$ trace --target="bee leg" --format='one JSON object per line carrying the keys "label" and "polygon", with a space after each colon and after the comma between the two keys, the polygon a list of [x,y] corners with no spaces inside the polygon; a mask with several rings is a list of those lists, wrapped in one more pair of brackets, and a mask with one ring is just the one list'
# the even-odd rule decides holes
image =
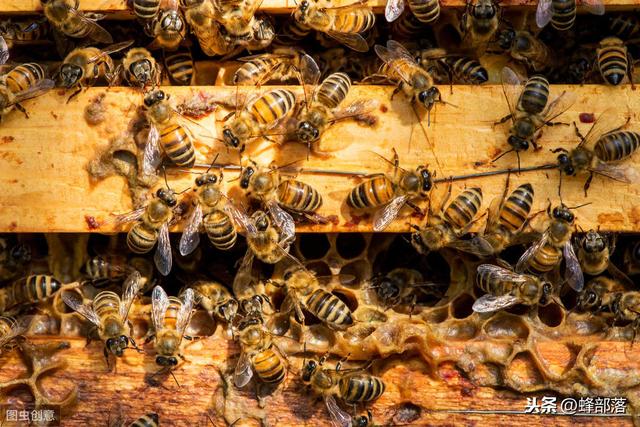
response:
{"label": "bee leg", "polygon": [[391,98],[389,99],[393,100],[394,96],[400,91],[402,87],[402,82],[395,87],[393,93],[392,91]]}
{"label": "bee leg", "polygon": [[586,198],[587,196],[587,192],[589,188],[594,175],[593,173],[590,173],[584,185],[584,192]]}
{"label": "bee leg", "polygon": [[149,335],[145,338],[144,343],[145,345],[152,341],[155,337],[155,334],[151,334]]}
{"label": "bee leg", "polygon": [[512,114],[508,114],[508,115],[497,121],[493,124],[494,126],[505,123],[506,122],[512,118]]}
{"label": "bee leg", "polygon": [[634,64],[633,59],[630,54],[631,53],[627,53],[628,70],[627,71],[629,80],[632,90],[635,90],[635,86],[633,80],[633,76]]}
{"label": "bee leg", "polygon": [[68,98],[67,102],[68,104],[71,100],[82,92],[82,87],[80,86],[78,86],[78,89]]}
{"label": "bee leg", "polygon": [[20,111],[24,114],[27,119],[29,118],[29,116],[26,110],[20,103],[16,103],[14,106]]}
{"label": "bee leg", "polygon": [[425,212],[419,207],[412,202],[411,201],[407,201],[406,204],[410,207],[419,215],[420,215],[422,219],[425,215]]}
{"label": "bee leg", "polygon": [[129,337],[129,339],[134,349],[139,353],[144,353],[144,350],[140,349],[137,345],[135,341],[132,337]]}

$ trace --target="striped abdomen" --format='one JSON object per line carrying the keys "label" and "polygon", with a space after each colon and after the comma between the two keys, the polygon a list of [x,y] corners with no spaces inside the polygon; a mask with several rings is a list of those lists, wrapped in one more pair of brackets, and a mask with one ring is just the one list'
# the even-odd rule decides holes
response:
{"label": "striped abdomen", "polygon": [[319,87],[315,95],[315,101],[320,103],[329,108],[335,108],[346,98],[351,86],[351,81],[348,75],[344,73],[333,73],[326,78]]}
{"label": "striped abdomen", "polygon": [[316,289],[307,299],[304,306],[320,320],[337,329],[343,329],[353,324],[351,312],[347,305],[336,296],[321,289]]}
{"label": "striped abdomen", "polygon": [[182,301],[178,298],[174,296],[168,297],[169,303],[168,307],[165,313],[164,321],[163,326],[168,329],[176,330],[176,326],[177,318],[179,312],[182,306]]}
{"label": "striped abdomen", "polygon": [[501,207],[499,214],[499,224],[512,233],[515,233],[521,229],[527,219],[532,208],[533,199],[534,195],[534,191],[531,185],[527,183],[520,186],[513,191]]}
{"label": "striped abdomen", "polygon": [[307,37],[311,31],[311,28],[306,25],[301,23],[294,19],[290,19],[281,29],[282,33],[281,37],[295,42],[300,41]]}
{"label": "striped abdomen", "polygon": [[394,35],[395,36],[400,39],[409,39],[417,35],[421,34],[425,32],[425,25],[416,18],[412,13],[408,13],[405,11],[400,17],[391,24],[392,25],[391,30]]}
{"label": "striped abdomen", "polygon": [[285,366],[278,354],[271,347],[253,355],[252,360],[253,366],[259,378],[265,383],[278,384],[283,381],[285,374]]}
{"label": "striped abdomen", "polygon": [[549,95],[549,82],[545,77],[538,75],[534,75],[528,79],[521,95],[519,99],[517,109],[520,111],[526,112],[530,114],[539,114],[544,110],[547,104]]}
{"label": "striped abdomen", "polygon": [[108,255],[104,256],[98,256],[90,258],[85,264],[85,272],[90,279],[98,281],[115,281],[124,277],[127,273],[126,258],[119,255]]}
{"label": "striped abdomen", "polygon": [[149,413],[139,418],[135,421],[128,426],[130,427],[159,427],[159,418],[157,413]]}
{"label": "striped abdomen", "polygon": [[137,222],[132,226],[127,235],[127,244],[129,249],[136,254],[141,254],[148,253],[155,245],[158,238],[158,231],[149,227],[142,222]]}
{"label": "striped abdomen", "polygon": [[15,94],[26,90],[34,86],[36,83],[45,78],[45,73],[43,68],[37,63],[26,63],[13,68],[5,77],[5,81],[10,90]]}
{"label": "striped abdomen", "polygon": [[120,297],[115,292],[109,291],[102,291],[96,295],[93,301],[93,309],[103,323],[108,318],[114,318],[120,319],[119,313],[121,301]]}
{"label": "striped abdomen", "polygon": [[488,71],[476,60],[468,57],[460,56],[452,56],[450,57],[446,57],[444,60],[447,65],[457,77],[465,83],[480,85],[488,81]]}
{"label": "striped abdomen", "polygon": [[621,40],[614,38],[608,38],[600,43],[605,45],[597,50],[597,59],[600,72],[604,80],[611,85],[617,85],[621,84],[627,74],[629,68],[627,49]]}
{"label": "striped abdomen", "polygon": [[211,242],[217,249],[224,250],[230,250],[234,245],[237,238],[237,233],[233,222],[226,212],[219,210],[215,210],[203,218],[203,226]]}
{"label": "striped abdomen", "polygon": [[624,40],[634,37],[635,38],[640,31],[640,24],[637,19],[635,15],[620,15],[613,17],[609,23],[609,34],[612,34]]}
{"label": "striped abdomen", "polygon": [[322,204],[322,198],[318,191],[309,185],[293,179],[289,179],[281,182],[278,187],[277,192],[279,203],[284,207],[293,211],[302,212],[315,212]]}
{"label": "striped abdomen", "polygon": [[357,8],[351,10],[347,13],[341,12],[343,13],[338,12],[334,14],[333,24],[331,30],[342,33],[362,33],[372,28],[375,23],[375,16],[371,8],[365,7]]}
{"label": "striped abdomen", "polygon": [[498,295],[505,295],[511,293],[514,286],[513,282],[502,278],[497,270],[491,269],[478,269],[476,277],[476,283],[479,288],[487,294]]}
{"label": "striped abdomen", "polygon": [[284,89],[278,89],[267,92],[255,101],[250,108],[250,112],[253,118],[262,126],[267,126],[273,123],[287,115],[295,105],[295,95],[291,91]]}
{"label": "striped abdomen", "polygon": [[192,167],[195,162],[195,150],[190,135],[188,134],[183,126],[177,123],[173,123],[165,126],[160,129],[160,143],[166,154],[175,165],[182,167]]}
{"label": "striped abdomen", "polygon": [[629,157],[637,150],[640,145],[640,133],[628,131],[620,130],[602,135],[595,145],[594,150],[595,153],[598,158],[606,162],[617,161],[625,159]]}
{"label": "striped abdomen", "polygon": [[354,374],[346,375],[340,378],[339,383],[340,395],[345,402],[350,403],[367,402],[375,400],[383,394],[385,390],[385,384],[380,378],[363,373],[361,374]]}
{"label": "striped abdomen", "polygon": [[86,18],[80,16],[69,11],[67,14],[67,18],[65,19],[63,24],[60,29],[65,34],[70,37],[77,38],[82,38],[89,37],[93,31],[93,27],[87,22]]}
{"label": "striped abdomen", "polygon": [[179,51],[166,54],[164,60],[167,71],[173,83],[179,85],[190,85],[194,76],[194,62],[190,50]]}
{"label": "striped abdomen", "polygon": [[471,188],[465,190],[452,201],[445,210],[443,214],[446,222],[455,229],[459,230],[464,228],[471,222],[478,212],[482,203],[482,192],[480,188]]}
{"label": "striped abdomen", "polygon": [[242,66],[238,68],[234,75],[234,84],[247,85],[252,85],[262,80],[280,64],[284,61],[281,57],[264,57],[262,58],[256,58],[243,64]]}
{"label": "striped abdomen", "polygon": [[46,300],[52,296],[57,291],[61,288],[62,283],[51,275],[31,275],[17,280],[13,282],[8,290],[8,302],[5,308],[9,308],[13,306],[30,303],[35,303]]}
{"label": "striped abdomen", "polygon": [[137,17],[142,20],[151,20],[156,17],[159,11],[160,7],[160,0],[133,0],[133,9],[136,16]]}
{"label": "striped abdomen", "polygon": [[546,242],[529,260],[528,263],[528,269],[535,274],[543,274],[550,271],[559,264],[562,258],[562,250]]}
{"label": "striped abdomen", "polygon": [[570,29],[574,24],[576,17],[576,0],[553,0],[552,3],[553,13],[551,21],[552,27],[560,31],[565,31]]}
{"label": "striped abdomen", "polygon": [[385,175],[380,175],[359,184],[351,191],[347,199],[347,205],[356,209],[363,209],[381,206],[390,202],[395,195],[396,185]]}
{"label": "striped abdomen", "polygon": [[411,9],[417,20],[423,23],[431,23],[437,20],[440,14],[440,7],[439,0],[409,0],[408,3]]}

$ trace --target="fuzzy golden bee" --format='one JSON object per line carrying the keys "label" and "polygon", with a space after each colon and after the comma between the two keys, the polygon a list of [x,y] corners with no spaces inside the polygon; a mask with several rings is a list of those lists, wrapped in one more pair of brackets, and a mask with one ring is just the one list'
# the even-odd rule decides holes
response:
{"label": "fuzzy golden bee", "polygon": [[239,58],[238,60],[244,63],[235,71],[233,78],[233,84],[240,85],[260,86],[270,81],[285,81],[292,78],[298,78],[301,84],[315,84],[318,80],[320,76],[320,71],[314,59],[302,50],[297,48],[285,47],[279,47],[272,50],[274,52]]}
{"label": "fuzzy golden bee", "polygon": [[[576,19],[577,9],[577,4],[576,0],[539,0],[536,12],[536,22],[539,28],[543,28],[550,22],[553,28],[559,31],[566,31],[571,29],[574,25]],[[605,11],[605,6],[603,0],[585,0],[580,2],[581,6],[587,11],[596,15],[603,15]]]}
{"label": "fuzzy golden bee", "polygon": [[194,289],[188,288],[178,297],[168,297],[166,293],[162,287],[156,286],[152,293],[152,309],[151,316],[153,328],[153,334],[151,338],[154,340],[154,347],[156,354],[155,361],[157,365],[167,369],[171,369],[178,365],[178,357],[182,357],[180,351],[185,332],[190,320],[194,301]]}
{"label": "fuzzy golden bee", "polygon": [[577,255],[582,271],[587,274],[593,276],[597,276],[606,271],[614,278],[627,286],[631,287],[634,283],[611,261],[611,256],[615,250],[616,242],[616,236],[600,233],[594,230],[589,230],[582,238],[578,240],[578,250]]}
{"label": "fuzzy golden bee", "polygon": [[467,2],[464,14],[462,16],[460,24],[460,30],[463,35],[463,43],[473,47],[479,47],[484,44],[485,46],[494,38],[499,26],[501,10],[497,0],[477,0]]}
{"label": "fuzzy golden bee", "polygon": [[46,75],[44,68],[40,65],[36,63],[27,63],[16,66],[6,74],[0,77],[0,118],[4,118],[8,114],[15,108],[22,112],[28,117],[26,110],[21,104],[21,102],[37,97],[45,93],[55,85],[54,81],[45,77]]}
{"label": "fuzzy golden bee", "polygon": [[154,38],[153,42],[150,44],[149,48],[154,49],[160,48],[171,51],[176,50],[186,37],[187,23],[181,10],[179,9],[177,0],[166,0],[166,4],[153,19],[149,21],[146,29],[148,34]]}
{"label": "fuzzy golden bee", "polygon": [[390,308],[402,305],[409,305],[412,313],[418,300],[419,292],[426,296],[440,296],[439,284],[425,280],[421,272],[417,270],[408,268],[395,268],[387,273],[375,276],[371,279],[371,285],[367,288],[374,290],[378,299],[385,308]]}
{"label": "fuzzy golden bee", "polygon": [[194,301],[198,304],[210,314],[220,320],[230,323],[234,320],[238,312],[239,304],[227,287],[217,282],[211,281],[198,281],[188,286],[194,293]]}
{"label": "fuzzy golden bee", "polygon": [[89,38],[94,41],[100,43],[113,43],[113,40],[109,32],[99,25],[96,21],[104,17],[103,15],[91,14],[85,13],[79,10],[79,0],[41,0],[44,14],[51,26],[69,37],[76,38]]}
{"label": "fuzzy golden bee", "polygon": [[154,87],[159,85],[161,74],[161,67],[156,61],[149,51],[145,48],[137,47],[139,48],[133,48],[128,51],[123,59],[121,67],[124,72],[125,79],[130,85],[137,86],[144,88],[150,85]]}
{"label": "fuzzy golden bee", "polygon": [[61,281],[50,275],[37,274],[26,276],[13,281],[11,284],[0,289],[0,314],[11,312],[18,309],[22,306],[35,304],[40,302],[49,300],[55,293],[61,289],[62,285]]}

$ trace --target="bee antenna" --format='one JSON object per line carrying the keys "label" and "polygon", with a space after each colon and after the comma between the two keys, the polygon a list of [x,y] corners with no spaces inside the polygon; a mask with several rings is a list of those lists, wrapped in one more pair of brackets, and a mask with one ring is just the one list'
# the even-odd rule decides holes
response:
{"label": "bee antenna", "polygon": [[171,190],[171,188],[169,186],[167,179],[166,169],[164,164],[163,163],[162,167],[164,179],[167,189]]}
{"label": "bee antenna", "polygon": [[205,174],[209,172],[214,165],[219,156],[219,153],[217,153],[212,162],[208,168],[205,172]]}
{"label": "bee antenna", "polygon": [[498,160],[502,157],[516,150],[512,149],[501,154],[497,157],[490,161],[492,162],[489,163],[493,163]]}
{"label": "bee antenna", "polygon": [[172,371],[173,370],[169,370],[170,375],[171,375],[178,386],[179,387],[181,388],[181,386],[177,380],[177,379]]}
{"label": "bee antenna", "polygon": [[580,205],[577,205],[572,207],[564,206],[568,209],[573,210],[582,207],[592,204],[592,202],[588,202]]}

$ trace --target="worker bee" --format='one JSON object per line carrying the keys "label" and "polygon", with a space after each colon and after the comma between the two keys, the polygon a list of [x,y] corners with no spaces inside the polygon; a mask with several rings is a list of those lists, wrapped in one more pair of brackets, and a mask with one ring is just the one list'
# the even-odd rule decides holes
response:
{"label": "worker bee", "polygon": [[[0,36],[4,39],[8,49],[19,45],[29,45],[49,42],[51,35],[51,26],[46,22],[10,18],[0,22]],[[0,59],[5,53],[5,49],[0,49]],[[6,50],[6,55],[8,55],[8,50]]]}
{"label": "worker bee", "polygon": [[605,310],[611,299],[611,298],[624,292],[625,288],[620,281],[608,278],[603,276],[599,276],[587,283],[584,289],[579,295],[576,304],[575,309],[584,312],[599,312]]}
{"label": "worker bee", "polygon": [[545,44],[528,31],[523,30],[517,31],[511,28],[507,28],[498,32],[497,39],[498,46],[516,60],[522,62],[532,71],[538,73],[552,67],[558,62],[552,50]]}
{"label": "worker bee", "polygon": [[449,83],[453,81],[469,84],[481,85],[488,81],[488,72],[485,67],[482,66],[479,61],[469,57],[460,55],[447,55],[439,61],[439,62],[447,75]]}
{"label": "worker bee", "polygon": [[173,84],[187,86],[192,84],[195,78],[195,74],[194,61],[191,52],[188,48],[179,48],[178,50],[170,52],[164,52],[164,62],[165,68],[170,79]]}
{"label": "worker bee", "polygon": [[114,43],[111,35],[102,27],[96,23],[97,20],[102,19],[105,15],[83,13],[79,8],[79,0],[41,0],[44,14],[52,27],[69,37],[76,38],[89,38],[98,43]]}
{"label": "worker bee", "polygon": [[93,85],[96,81],[102,77],[106,78],[110,85],[115,84],[119,76],[113,61],[109,55],[129,47],[132,43],[132,41],[125,42],[114,44],[103,49],[93,47],[77,48],[70,52],[65,58],[59,70],[57,75],[60,85],[68,90],[77,86],[77,90],[69,97],[68,101],[80,93],[84,87]]}
{"label": "worker bee", "polygon": [[160,12],[161,0],[132,0],[132,7],[135,15],[139,20],[143,21],[150,21],[154,19]]}
{"label": "worker bee", "polygon": [[322,368],[326,358],[323,357],[318,361],[312,359],[305,362],[302,368],[301,375],[302,382],[312,388],[315,393],[322,396],[328,411],[335,425],[345,427],[354,425],[351,416],[340,408],[335,399],[337,397],[349,404],[353,404],[373,401],[381,396],[385,390],[385,385],[382,379],[364,372],[364,369],[352,369],[342,370],[339,362],[334,369]]}
{"label": "worker bee", "polygon": [[109,365],[109,355],[122,356],[125,349],[129,348],[129,342],[134,348],[138,349],[131,335],[131,325],[127,319],[133,301],[139,290],[141,278],[140,274],[136,271],[129,275],[123,284],[122,298],[113,291],[102,291],[97,294],[90,305],[84,304],[79,294],[75,292],[63,292],[61,297],[65,304],[88,320],[96,327],[98,336],[104,344],[103,354]]}
{"label": "worker bee", "polygon": [[0,289],[0,315],[17,309],[21,306],[29,304],[35,304],[40,302],[49,300],[62,287],[62,283],[56,278],[50,275],[37,274],[20,278],[12,282],[10,285]]}
{"label": "worker bee", "polygon": [[30,325],[32,318],[28,316],[23,316],[17,319],[12,317],[0,316],[0,354],[7,350],[11,349],[13,341],[18,337],[26,333]]}
{"label": "worker bee", "polygon": [[599,42],[599,46],[596,50],[597,58],[597,67],[605,83],[615,86],[622,84],[627,76],[633,86],[632,66],[633,60],[624,42],[620,39],[616,37],[606,37]]}
{"label": "worker bee", "polygon": [[385,308],[395,307],[401,305],[410,305],[412,313],[418,300],[418,291],[427,296],[441,296],[437,288],[439,285],[433,282],[425,281],[421,272],[415,269],[403,268],[396,268],[386,274],[374,276],[371,281],[371,285],[367,288],[375,290],[378,299]]}
{"label": "worker bee", "polygon": [[392,161],[382,158],[394,166],[394,174],[390,177],[385,174],[376,174],[352,189],[347,197],[346,202],[349,207],[360,210],[364,209],[379,208],[374,214],[373,223],[373,231],[383,231],[398,215],[403,206],[408,205],[421,214],[421,209],[414,204],[414,200],[427,198],[433,186],[433,173],[428,170],[427,166],[419,165],[415,171],[407,171],[399,166],[399,158],[394,148],[394,156]]}
{"label": "worker bee", "polygon": [[278,210],[276,215],[278,215],[283,226],[279,227],[275,225],[276,221],[263,211],[259,210],[252,213],[251,220],[254,225],[255,232],[247,234],[246,239],[249,247],[247,254],[250,258],[247,262],[251,261],[253,256],[265,263],[274,264],[280,261],[286,257],[293,258],[289,253],[290,244],[295,240],[295,226],[289,214],[282,210]]}
{"label": "worker bee", "polygon": [[590,229],[577,243],[578,251],[577,255],[581,268],[583,272],[592,276],[598,276],[606,270],[612,277],[627,285],[632,286],[633,282],[621,271],[614,265],[610,258],[615,249],[616,239],[615,235],[606,235]]}
{"label": "worker bee", "polygon": [[475,301],[473,305],[473,311],[480,313],[492,312],[507,308],[516,304],[523,304],[529,306],[540,304],[546,304],[554,288],[551,283],[542,281],[535,276],[517,273],[499,266],[487,264],[482,264],[477,268],[476,285],[486,293]]}
{"label": "worker bee", "polygon": [[230,250],[234,245],[237,238],[236,223],[249,233],[256,233],[255,226],[244,212],[237,208],[221,190],[223,175],[221,169],[220,174],[206,173],[195,179],[196,188],[194,190],[196,194],[192,213],[184,228],[179,247],[181,255],[185,256],[191,253],[200,243],[199,230],[202,225],[210,241],[219,250]]}
{"label": "worker bee", "polygon": [[566,283],[573,289],[579,292],[584,288],[584,277],[577,257],[571,242],[575,217],[568,207],[562,204],[551,211],[551,206],[547,209],[551,222],[538,241],[525,251],[518,261],[515,269],[518,273],[528,271],[537,275],[543,275],[548,273],[559,265],[563,258],[565,262],[565,271],[564,278]]}
{"label": "worker bee", "polygon": [[224,28],[228,34],[234,38],[244,39],[246,40],[252,38],[252,30],[255,20],[254,16],[261,3],[261,2],[253,0],[242,2],[235,0],[214,0],[213,5],[216,19]]}
{"label": "worker bee", "polygon": [[239,149],[240,152],[244,151],[246,143],[251,139],[265,135],[268,130],[273,128],[285,118],[293,109],[296,103],[296,97],[292,91],[285,89],[273,89],[257,97],[250,97],[245,101],[245,106],[236,111],[231,113],[228,117],[235,116],[231,122],[224,125],[222,134],[224,144],[228,147]]}
{"label": "worker bee", "polygon": [[375,16],[372,10],[365,2],[361,1],[346,6],[338,7],[326,8],[319,6],[315,0],[302,0],[294,12],[294,17],[297,22],[311,29],[324,33],[350,48],[356,51],[365,52],[370,48],[361,33],[367,31],[372,28],[375,22]]}
{"label": "worker bee", "polygon": [[634,14],[620,14],[611,16],[608,25],[608,33],[624,40],[635,39],[640,31],[640,23]]}
{"label": "worker bee", "polygon": [[374,426],[373,421],[373,415],[371,411],[367,409],[367,415],[356,415],[352,416],[351,421],[351,425],[354,427],[372,427]]}
{"label": "worker bee", "polygon": [[[566,31],[572,28],[575,22],[577,9],[576,0],[539,0],[536,12],[536,22],[539,28],[544,28],[550,21],[553,28],[559,31]],[[605,6],[603,0],[585,0],[580,3],[585,10],[595,15],[603,15],[605,11]]]}
{"label": "worker bee", "polygon": [[8,114],[15,108],[23,113],[28,117],[26,110],[21,104],[23,101],[34,98],[43,94],[50,89],[54,87],[55,83],[52,79],[45,78],[45,70],[38,63],[27,63],[17,66],[0,78],[0,118],[4,117]]}
{"label": "worker bee", "polygon": [[314,59],[299,48],[280,47],[274,49],[272,53],[268,53],[239,58],[238,60],[244,63],[234,72],[233,83],[236,85],[241,85],[260,86],[270,81],[276,80],[281,81],[285,81],[292,78],[298,78],[301,85],[314,84],[318,81],[320,74],[319,68]]}
{"label": "worker bee", "polygon": [[411,40],[417,36],[421,36],[427,30],[428,26],[421,22],[409,11],[405,10],[399,17],[399,18],[393,21],[391,25],[391,31],[395,38],[405,40]]}
{"label": "worker bee", "polygon": [[265,326],[261,317],[253,315],[242,319],[235,331],[236,339],[240,342],[241,352],[234,373],[234,383],[236,387],[241,388],[248,384],[255,373],[262,382],[276,386],[284,380],[287,368],[285,362],[285,357],[274,342],[271,333]]}
{"label": "worker bee", "polygon": [[603,305],[601,308],[601,312],[606,310],[613,314],[612,328],[617,322],[630,322],[630,326],[633,332],[632,343],[635,339],[640,325],[640,292],[634,291],[621,292],[614,292],[607,295],[603,298]]}
{"label": "worker bee", "polygon": [[228,36],[220,23],[215,20],[216,14],[214,6],[214,2],[202,0],[181,0],[181,6],[184,11],[186,21],[191,27],[192,32],[195,33],[197,39],[203,52],[208,56],[221,55],[226,55],[231,51],[234,44]]}
{"label": "worker bee", "polygon": [[[639,182],[640,178],[635,168],[628,165],[621,165],[620,162],[631,157],[640,146],[640,133],[631,131],[621,130],[626,124],[616,127],[617,115],[611,110],[607,110],[599,116],[585,136],[582,135],[574,123],[576,133],[580,140],[578,146],[570,151],[560,147],[551,151],[558,153],[557,162],[561,174],[564,173],[569,176],[574,176],[587,171],[589,175],[584,185],[585,197],[594,174],[605,176],[614,180],[629,183]],[[594,148],[586,148],[591,145]]]}
{"label": "worker bee", "polygon": [[130,49],[125,56],[122,62],[122,67],[124,71],[125,78],[129,84],[139,86],[144,89],[147,85],[157,86],[160,82],[161,72],[161,67],[147,49],[138,47]]}
{"label": "worker bee", "polygon": [[194,294],[193,289],[188,288],[178,297],[168,297],[162,286],[157,286],[153,289],[152,296],[152,310],[151,315],[153,330],[154,348],[156,352],[156,356],[155,361],[157,365],[167,369],[171,369],[178,365],[178,357],[182,357],[180,350],[181,344],[191,317],[194,299]]}
{"label": "worker bee", "polygon": [[171,51],[176,50],[185,38],[186,34],[187,24],[181,11],[178,9],[177,0],[167,0],[167,7],[159,12],[152,21],[150,21],[147,27],[147,31],[150,36],[155,38],[149,47],[152,49],[160,48]]}
{"label": "worker bee", "polygon": [[466,4],[465,12],[462,16],[460,24],[460,30],[463,35],[463,41],[473,46],[478,46],[482,44],[488,44],[494,37],[498,29],[500,20],[500,7],[497,0],[469,0]]}
{"label": "worker bee", "polygon": [[159,417],[157,413],[147,413],[130,424],[129,427],[159,427],[160,423],[159,422]]}
{"label": "worker bee", "polygon": [[154,258],[155,265],[162,275],[168,275],[172,266],[172,255],[169,237],[169,226],[174,217],[173,209],[177,204],[176,194],[171,190],[161,188],[156,191],[156,196],[146,206],[128,213],[116,216],[115,223],[118,225],[131,222],[135,222],[128,232],[127,237],[127,244],[129,249],[136,254],[142,254],[147,253],[157,246]]}
{"label": "worker bee", "polygon": [[557,125],[552,121],[572,105],[575,97],[565,91],[549,103],[549,97],[550,87],[547,79],[539,75],[535,75],[523,82],[515,72],[506,66],[502,70],[502,87],[509,109],[509,114],[495,124],[501,124],[511,119],[512,124],[507,141],[512,148],[492,160],[495,161],[509,152],[515,152],[518,159],[518,168],[520,168],[520,161],[519,152],[528,150],[530,144],[538,148],[536,140],[539,136],[539,130],[546,126]]}
{"label": "worker bee", "polygon": [[195,302],[201,306],[210,315],[215,317],[230,324],[232,323],[238,313],[239,305],[238,301],[234,298],[229,290],[223,285],[217,282],[211,281],[198,281],[188,286],[193,289]]}
{"label": "worker bee", "polygon": [[424,228],[412,225],[415,230],[411,237],[411,243],[419,253],[424,254],[447,247],[481,256],[490,256],[493,252],[491,245],[483,237],[477,236],[469,240],[462,240],[461,237],[465,235],[475,222],[475,218],[482,204],[482,190],[476,187],[467,189],[457,196],[445,209],[444,207],[451,195],[451,187],[450,185],[447,195],[442,202],[440,209],[434,214],[429,214],[428,221]]}
{"label": "worker bee", "polygon": [[28,245],[19,243],[13,244],[5,238],[0,238],[0,282],[8,281],[20,276],[21,274],[26,272],[28,267],[31,262],[32,258],[31,248]]}
{"label": "worker bee", "polygon": [[109,283],[118,282],[133,272],[134,268],[127,263],[126,257],[115,254],[108,254],[110,255],[95,256],[88,259],[83,266],[83,272],[94,287],[103,287]]}

